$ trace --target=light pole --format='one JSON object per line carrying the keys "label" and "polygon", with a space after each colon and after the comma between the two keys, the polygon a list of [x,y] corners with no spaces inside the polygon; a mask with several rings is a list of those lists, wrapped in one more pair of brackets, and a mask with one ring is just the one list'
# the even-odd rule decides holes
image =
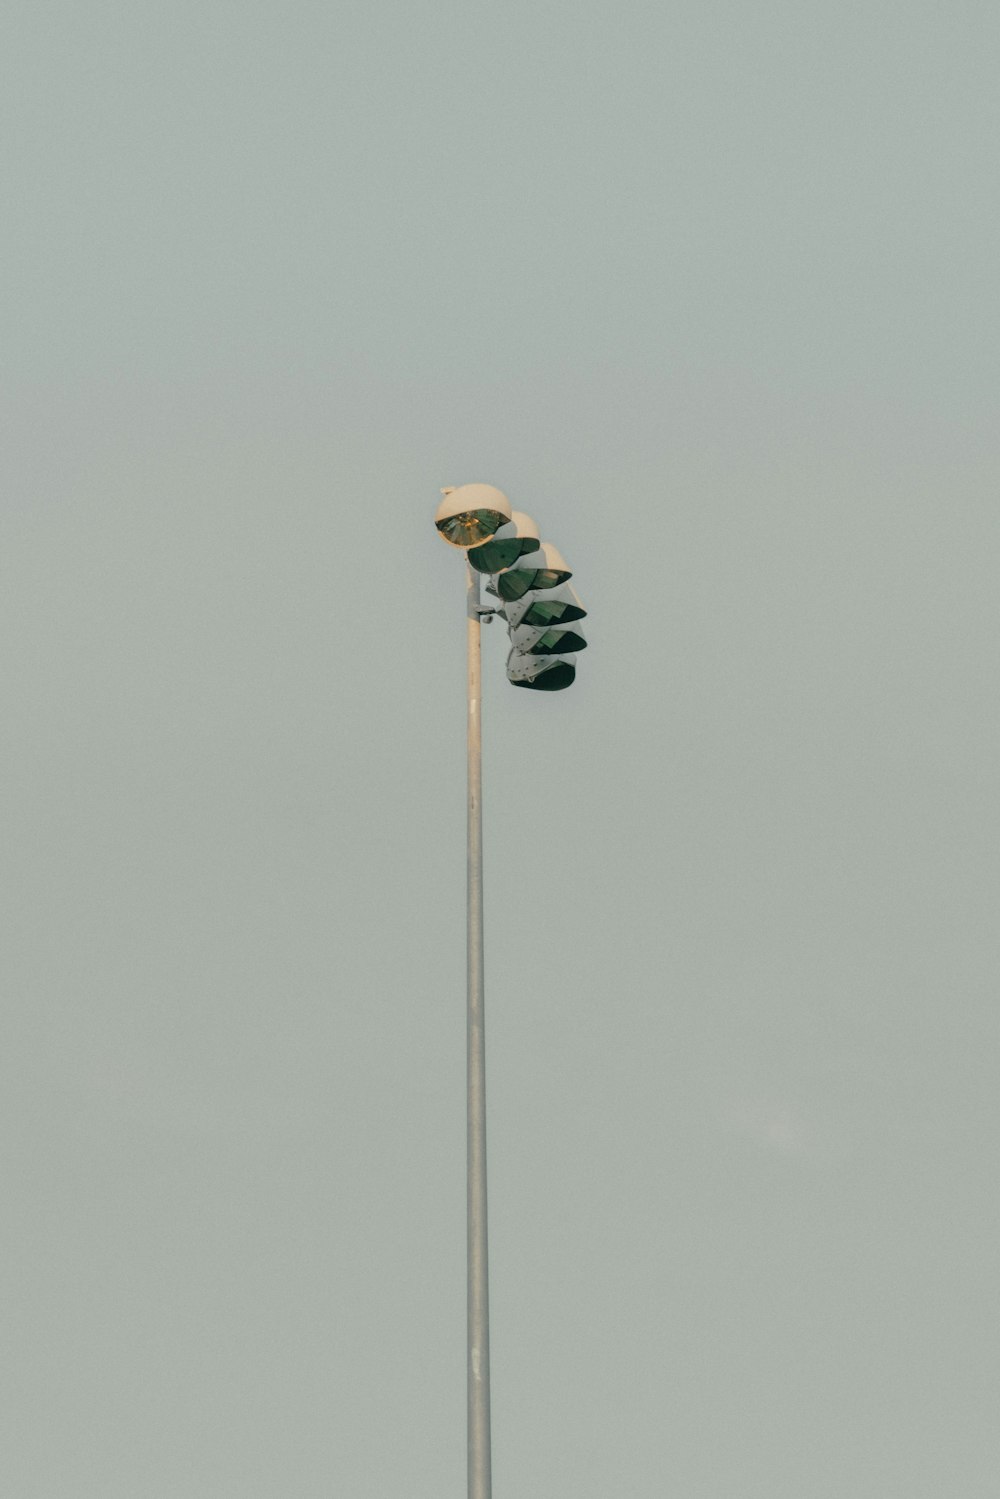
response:
{"label": "light pole", "polygon": [[486,1135],[483,902],[480,575],[467,563],[468,800],[467,819],[467,1410],[469,1499],[491,1499],[491,1448]]}
{"label": "light pole", "polygon": [[[483,608],[480,597],[481,573],[494,572],[494,592],[502,578],[510,581],[509,589],[499,588],[498,597],[533,600],[542,593],[541,609],[547,629],[521,624],[508,660],[508,678],[516,685],[550,690],[568,685],[575,674],[575,661],[565,653],[586,644],[579,632],[558,628],[565,616],[576,621],[585,611],[565,583],[571,574],[554,548],[539,541],[537,529],[528,517],[512,510],[505,494],[491,486],[474,484],[444,490],[434,523],[445,540],[466,552],[467,698],[467,1401],[468,1499],[492,1499],[491,1448],[484,994],[481,634],[482,619],[497,613],[507,617],[505,608]],[[551,599],[553,612],[545,609],[545,594]],[[519,607],[519,623],[527,611]]]}

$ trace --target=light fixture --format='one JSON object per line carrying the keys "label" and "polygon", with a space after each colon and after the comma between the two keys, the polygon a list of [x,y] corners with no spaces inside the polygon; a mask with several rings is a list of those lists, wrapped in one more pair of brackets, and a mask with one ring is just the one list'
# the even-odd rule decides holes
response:
{"label": "light fixture", "polygon": [[494,593],[506,602],[516,601],[530,590],[539,589],[548,590],[559,586],[567,581],[572,575],[560,553],[551,543],[543,542],[538,549],[522,556],[506,571],[494,575],[491,581]]}
{"label": "light fixture", "polygon": [[499,527],[490,539],[481,545],[470,549],[467,554],[470,565],[481,573],[493,574],[507,569],[523,554],[539,550],[540,545],[538,529],[534,521],[525,513],[514,510],[509,522]]}
{"label": "light fixture", "polygon": [[502,612],[512,629],[522,624],[538,626],[567,624],[586,616],[587,611],[572,586],[567,583],[551,589],[538,591],[530,590],[517,600],[507,603]]}
{"label": "light fixture", "polygon": [[546,691],[562,690],[572,684],[576,673],[575,656],[543,656],[523,654],[514,647],[508,656],[507,667],[508,680],[517,687]]}
{"label": "light fixture", "polygon": [[442,490],[443,497],[435,516],[435,524],[438,531],[447,542],[463,549],[476,546],[486,540],[513,517],[510,502],[501,490],[489,485],[476,483]]}
{"label": "light fixture", "polygon": [[539,626],[522,625],[509,630],[509,638],[518,653],[540,656],[547,655],[564,655],[586,648],[587,642],[577,624],[566,626]]}

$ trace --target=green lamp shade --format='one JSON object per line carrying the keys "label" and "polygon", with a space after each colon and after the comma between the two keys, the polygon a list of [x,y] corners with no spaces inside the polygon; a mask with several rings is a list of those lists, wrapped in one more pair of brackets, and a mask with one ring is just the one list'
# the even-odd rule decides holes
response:
{"label": "green lamp shade", "polygon": [[473,548],[466,554],[470,565],[479,572],[493,574],[506,570],[524,554],[538,550],[540,546],[537,527],[530,517],[520,511],[513,511],[510,520],[504,525],[483,545]]}
{"label": "green lamp shade", "polygon": [[510,631],[511,641],[519,652],[537,656],[560,655],[573,653],[587,647],[587,641],[577,628],[567,627],[538,628],[523,625]]}
{"label": "green lamp shade", "polygon": [[551,658],[552,664],[533,678],[511,679],[512,685],[523,688],[542,691],[557,691],[569,687],[575,679],[576,668],[574,663],[565,659]]}
{"label": "green lamp shade", "polygon": [[567,687],[573,682],[576,672],[575,658],[571,656],[538,656],[522,653],[514,647],[509,654],[507,664],[507,676],[512,685],[543,691],[556,691]]}
{"label": "green lamp shade", "polygon": [[493,581],[497,595],[506,602],[515,602],[528,592],[535,589],[547,590],[555,588],[568,581],[572,574],[558,550],[551,543],[543,542],[539,549],[521,557],[508,571],[497,574]]}
{"label": "green lamp shade", "polygon": [[554,589],[537,592],[530,590],[517,601],[512,602],[505,612],[511,626],[528,625],[535,627],[543,627],[568,624],[585,617],[587,612],[577,594],[569,583]]}

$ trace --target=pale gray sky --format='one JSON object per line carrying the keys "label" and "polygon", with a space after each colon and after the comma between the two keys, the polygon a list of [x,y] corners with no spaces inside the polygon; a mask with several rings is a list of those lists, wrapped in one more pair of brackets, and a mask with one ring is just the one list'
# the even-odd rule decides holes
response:
{"label": "pale gray sky", "polygon": [[532,5],[12,2],[2,28],[4,493],[0,545],[3,841],[3,1378],[0,1490],[16,1499],[433,1499],[464,1493],[464,641],[462,569],[431,529],[439,486],[480,479],[503,487],[575,566],[593,640],[571,692],[545,698],[506,686],[503,631],[486,631],[487,956],[496,1492],[499,1499],[995,1499],[998,1461],[997,954],[998,191],[1000,19],[992,3]]}

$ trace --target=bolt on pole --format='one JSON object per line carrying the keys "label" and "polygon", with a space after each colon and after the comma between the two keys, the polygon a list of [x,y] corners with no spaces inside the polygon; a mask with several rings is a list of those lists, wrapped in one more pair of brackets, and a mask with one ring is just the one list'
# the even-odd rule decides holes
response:
{"label": "bolt on pole", "polygon": [[467,1375],[468,1423],[468,1499],[491,1499],[490,1361],[489,1332],[484,994],[482,798],[480,575],[467,563],[468,791],[467,893],[467,1303],[468,1326]]}

